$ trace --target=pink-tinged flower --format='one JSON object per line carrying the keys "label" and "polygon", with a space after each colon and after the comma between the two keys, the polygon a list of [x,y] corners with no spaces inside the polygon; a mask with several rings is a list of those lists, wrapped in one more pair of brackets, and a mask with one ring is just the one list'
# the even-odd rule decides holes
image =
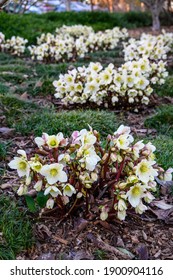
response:
{"label": "pink-tinged flower", "polygon": [[72,143],[74,144],[78,144],[81,143],[77,140],[79,136],[79,131],[74,131],[72,134]]}

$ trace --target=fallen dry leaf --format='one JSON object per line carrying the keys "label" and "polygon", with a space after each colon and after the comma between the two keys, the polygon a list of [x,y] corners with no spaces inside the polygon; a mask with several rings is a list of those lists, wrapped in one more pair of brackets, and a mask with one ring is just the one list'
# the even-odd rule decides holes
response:
{"label": "fallen dry leaf", "polygon": [[40,79],[39,81],[37,81],[34,87],[34,89],[38,87],[42,87],[43,83]]}
{"label": "fallen dry leaf", "polygon": [[75,255],[74,253],[73,260],[92,260],[94,257],[84,250],[79,250],[81,251],[77,251]]}
{"label": "fallen dry leaf", "polygon": [[85,229],[87,226],[89,222],[86,220],[82,218],[78,218],[75,222],[75,231],[78,233]]}
{"label": "fallen dry leaf", "polygon": [[28,100],[29,98],[29,96],[27,92],[24,92],[20,97],[21,100]]}
{"label": "fallen dry leaf", "polygon": [[149,258],[148,250],[145,244],[140,244],[137,248],[136,250],[139,256],[139,260],[148,260]]}
{"label": "fallen dry leaf", "polygon": [[155,177],[155,179],[161,187],[161,194],[166,195],[166,194],[170,194],[172,190],[173,186],[173,181],[165,181],[161,180],[157,177]]}
{"label": "fallen dry leaf", "polygon": [[1,184],[0,187],[2,189],[12,188],[10,187],[13,186],[9,183],[3,183],[5,184]]}
{"label": "fallen dry leaf", "polygon": [[161,201],[153,201],[151,205],[157,206],[157,207],[161,209],[166,210],[173,208],[173,205],[171,205],[164,202],[166,201],[162,200],[159,200]]}
{"label": "fallen dry leaf", "polygon": [[1,127],[0,130],[0,134],[2,134],[4,136],[12,136],[14,132],[15,129],[6,127]]}
{"label": "fallen dry leaf", "polygon": [[49,237],[50,238],[52,234],[47,226],[43,224],[37,224],[35,231],[35,233],[38,239],[40,240],[44,240]]}
{"label": "fallen dry leaf", "polygon": [[40,255],[37,259],[38,260],[55,260],[55,255],[49,252],[50,253],[44,253]]}
{"label": "fallen dry leaf", "polygon": [[154,210],[150,208],[149,208],[151,212],[155,214],[156,215],[158,219],[162,220],[167,224],[173,224],[173,219],[172,215],[173,211],[173,207],[170,209],[164,210],[160,209],[158,210]]}

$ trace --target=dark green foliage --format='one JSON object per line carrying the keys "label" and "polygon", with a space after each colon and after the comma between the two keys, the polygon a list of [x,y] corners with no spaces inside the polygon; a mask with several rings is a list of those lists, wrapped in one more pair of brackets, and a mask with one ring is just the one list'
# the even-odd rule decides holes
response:
{"label": "dark green foliage", "polygon": [[4,33],[8,39],[9,38],[14,35],[16,36],[18,35],[27,39],[28,39],[30,44],[36,43],[36,37],[41,35],[41,33],[54,32],[56,28],[62,26],[63,24],[70,25],[78,24],[89,25],[93,27],[96,31],[101,30],[110,29],[116,26],[130,28],[145,26],[149,26],[152,23],[150,14],[145,12],[136,12],[132,11],[127,13],[115,13],[101,12],[97,11],[92,13],[90,12],[66,12],[60,13],[52,12],[40,15],[34,14],[23,14],[25,15],[8,14],[1,12],[0,15],[0,31]]}
{"label": "dark green foliage", "polygon": [[34,198],[28,195],[25,195],[25,199],[28,209],[32,212],[36,212],[37,210],[35,203]]}
{"label": "dark green foliage", "polygon": [[4,94],[4,93],[8,92],[9,88],[7,86],[0,82],[0,94]]}
{"label": "dark green foliage", "polygon": [[173,97],[173,76],[168,76],[166,79],[165,84],[157,87],[155,87],[155,92],[160,96],[169,96]]}
{"label": "dark green foliage", "polygon": [[96,260],[103,260],[108,259],[108,257],[107,252],[106,252],[102,250],[98,249],[94,251],[94,256]]}
{"label": "dark green foliage", "polygon": [[0,160],[2,160],[6,157],[7,151],[7,144],[3,142],[0,142]]}
{"label": "dark green foliage", "polygon": [[46,196],[45,197],[44,192],[41,191],[37,193],[37,196],[36,201],[38,205],[40,208],[44,208],[46,206],[46,202],[47,202],[49,196],[48,195]]}
{"label": "dark green foliage", "polygon": [[84,128],[88,128],[88,124],[92,126],[92,127],[100,132],[102,136],[106,136],[107,134],[112,133],[117,129],[118,123],[114,113],[110,112],[102,111],[83,110],[69,111],[64,111],[56,113],[52,110],[44,109],[45,110],[40,110],[30,115],[26,115],[23,117],[14,125],[15,129],[23,135],[27,135],[32,133],[36,136],[41,136],[43,132],[47,132],[49,134],[55,134],[61,131],[66,135],[70,135],[74,130],[80,130]]}
{"label": "dark green foliage", "polygon": [[152,117],[147,118],[145,122],[145,126],[149,128],[155,128],[158,132],[159,134],[168,135],[172,137],[173,137],[173,105],[164,105],[159,108],[158,109],[156,114]]}
{"label": "dark green foliage", "polygon": [[29,248],[33,243],[33,237],[32,233],[31,222],[25,211],[12,199],[1,195],[0,198],[0,232],[2,232],[2,238],[0,241],[0,259],[4,259],[8,260],[11,259],[15,259],[16,255],[17,254],[23,250]]}
{"label": "dark green foliage", "polygon": [[30,114],[34,111],[33,110],[38,108],[38,106],[36,104],[29,102],[24,101],[19,99],[14,96],[8,95],[0,95],[0,108],[3,112],[7,119],[6,120],[8,125],[11,126],[13,125],[25,115]]}

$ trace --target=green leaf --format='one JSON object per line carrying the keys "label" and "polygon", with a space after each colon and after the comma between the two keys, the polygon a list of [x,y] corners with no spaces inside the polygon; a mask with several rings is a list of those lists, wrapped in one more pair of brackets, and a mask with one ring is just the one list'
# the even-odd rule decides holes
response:
{"label": "green leaf", "polygon": [[121,247],[117,247],[118,250],[123,253],[128,255],[129,257],[133,258],[136,256],[134,254],[124,248]]}
{"label": "green leaf", "polygon": [[46,205],[47,199],[48,201],[48,196],[46,196],[45,197],[44,192],[38,192],[36,200],[37,200],[38,205],[42,208],[44,208]]}
{"label": "green leaf", "polygon": [[37,210],[34,199],[30,196],[26,195],[25,196],[26,203],[28,207],[31,212],[36,212]]}

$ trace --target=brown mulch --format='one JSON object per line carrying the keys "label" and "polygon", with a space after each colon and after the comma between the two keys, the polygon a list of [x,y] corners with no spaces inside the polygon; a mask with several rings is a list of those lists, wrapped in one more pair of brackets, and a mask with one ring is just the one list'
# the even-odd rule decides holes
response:
{"label": "brown mulch", "polygon": [[99,220],[89,221],[79,217],[70,218],[60,225],[57,220],[52,217],[42,220],[35,224],[34,229],[35,235],[37,242],[31,249],[20,254],[16,259],[72,259],[76,260],[85,259],[137,259],[173,259],[173,224],[166,224],[162,221],[157,220],[157,218],[147,213],[142,218],[134,214],[128,217],[126,221],[122,222],[116,221],[110,223],[101,221]]}

